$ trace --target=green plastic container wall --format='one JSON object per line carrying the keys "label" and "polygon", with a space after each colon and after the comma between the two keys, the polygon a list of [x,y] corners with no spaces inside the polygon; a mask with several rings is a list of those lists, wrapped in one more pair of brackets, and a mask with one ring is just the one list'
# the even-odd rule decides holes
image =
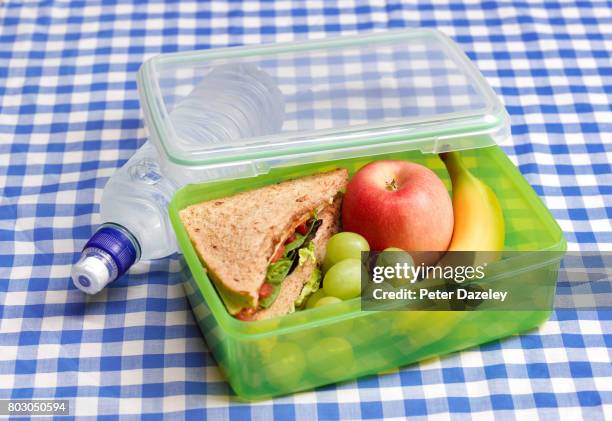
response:
{"label": "green plastic container wall", "polygon": [[503,209],[506,226],[505,251],[558,251],[558,258],[550,261],[532,261],[523,267],[510,266],[503,276],[506,282],[516,279],[518,285],[536,287],[545,309],[516,311],[361,311],[359,299],[299,312],[267,321],[243,322],[232,318],[225,309],[205,271],[178,216],[180,210],[192,204],[297,177],[341,167],[347,168],[351,174],[372,160],[385,159],[402,159],[420,163],[434,170],[444,181],[450,190],[450,179],[437,155],[410,151],[378,156],[369,156],[290,167],[272,169],[268,174],[246,179],[189,185],[176,193],[169,207],[170,217],[187,264],[185,288],[198,323],[215,358],[234,391],[243,399],[260,399],[308,389],[331,383],[348,380],[463,349],[534,328],[550,316],[559,261],[566,246],[562,231],[534,191],[498,146],[461,151],[464,161],[473,173],[494,189]]}

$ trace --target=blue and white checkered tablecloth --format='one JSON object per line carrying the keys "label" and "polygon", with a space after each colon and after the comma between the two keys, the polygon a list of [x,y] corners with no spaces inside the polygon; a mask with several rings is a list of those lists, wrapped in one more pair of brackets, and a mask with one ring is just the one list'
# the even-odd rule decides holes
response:
{"label": "blue and white checkered tablecloth", "polygon": [[0,10],[0,398],[69,398],[72,416],[172,415],[176,417],[312,419],[406,417],[505,419],[602,419],[612,416],[612,312],[558,312],[537,331],[360,380],[253,404],[238,402],[224,381],[193,320],[178,274],[180,261],[175,257],[144,264],[97,296],[85,298],[69,281],[69,270],[81,247],[99,222],[98,205],[105,182],[146,139],[136,89],[136,72],[143,61],[157,53],[323,37],[336,34],[404,27],[436,27],[458,41],[503,100],[513,120],[513,137],[503,148],[542,197],[562,227],[572,250],[612,250],[612,181],[610,163],[612,152],[612,5],[609,1],[486,2],[388,2],[302,2],[86,1],[4,1]]}

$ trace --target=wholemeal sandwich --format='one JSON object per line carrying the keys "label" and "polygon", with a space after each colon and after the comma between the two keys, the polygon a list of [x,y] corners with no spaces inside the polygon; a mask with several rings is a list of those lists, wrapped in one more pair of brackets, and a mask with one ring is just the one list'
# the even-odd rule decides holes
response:
{"label": "wholemeal sandwich", "polygon": [[304,305],[308,296],[319,288],[321,275],[318,266],[324,257],[326,241],[339,230],[341,195],[348,181],[348,173],[344,168],[332,171],[295,179],[236,194],[231,196],[207,201],[187,207],[180,212],[180,217],[199,256],[206,268],[229,313],[242,320],[260,320],[287,314]]}

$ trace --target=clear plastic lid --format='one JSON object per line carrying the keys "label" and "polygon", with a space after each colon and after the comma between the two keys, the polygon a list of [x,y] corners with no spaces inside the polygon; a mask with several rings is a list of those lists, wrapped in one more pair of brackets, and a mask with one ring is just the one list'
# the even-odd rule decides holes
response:
{"label": "clear plastic lid", "polygon": [[[179,165],[216,165],[247,160],[276,159],[289,156],[314,154],[324,151],[361,149],[371,146],[400,146],[405,149],[418,149],[424,152],[439,152],[488,146],[509,133],[509,118],[502,104],[478,71],[458,47],[447,37],[434,30],[403,30],[295,43],[238,47],[171,54],[154,57],[143,65],[139,74],[139,89],[148,129],[159,150],[164,151],[168,160]],[[259,69],[267,80],[259,85],[271,84],[273,92],[280,92],[283,111],[279,125],[260,123],[269,130],[263,135],[245,135],[238,130],[222,142],[189,142],[181,137],[170,116],[178,104],[209,78],[210,90],[229,91],[214,70],[236,65]],[[279,119],[278,114],[261,105],[263,119]],[[215,102],[215,95],[206,99],[209,106]]]}

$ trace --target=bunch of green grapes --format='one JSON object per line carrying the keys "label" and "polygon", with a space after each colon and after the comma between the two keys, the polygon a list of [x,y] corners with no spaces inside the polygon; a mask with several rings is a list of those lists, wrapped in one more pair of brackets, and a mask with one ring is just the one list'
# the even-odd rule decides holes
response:
{"label": "bunch of green grapes", "polygon": [[323,269],[325,273],[323,280],[323,287],[312,295],[307,302],[307,309],[336,303],[358,297],[361,292],[361,252],[370,250],[369,244],[365,238],[358,234],[350,232],[340,232],[331,237],[326,246],[326,255],[323,264]]}

